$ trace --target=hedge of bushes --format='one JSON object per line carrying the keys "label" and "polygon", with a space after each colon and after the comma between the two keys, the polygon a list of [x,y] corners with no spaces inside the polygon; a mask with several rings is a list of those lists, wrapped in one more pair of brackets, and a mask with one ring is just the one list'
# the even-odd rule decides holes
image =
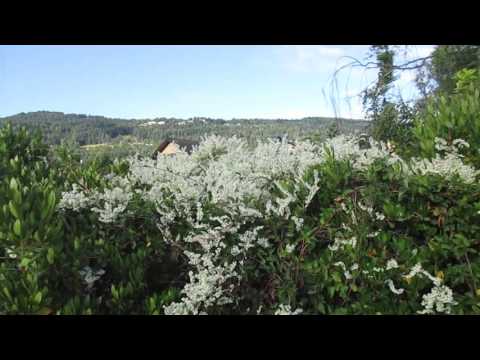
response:
{"label": "hedge of bushes", "polygon": [[253,148],[242,139],[210,136],[190,155],[183,152],[153,159],[136,156],[112,162],[103,159],[84,162],[67,147],[50,149],[43,144],[39,134],[31,135],[24,129],[15,132],[9,125],[0,130],[0,314],[432,314],[480,314],[480,132],[480,110],[478,76],[473,71],[459,73],[456,94],[432,99],[406,132],[407,143],[378,143],[367,137],[336,136],[317,146],[305,140],[292,149],[285,141],[260,143]]}
{"label": "hedge of bushes", "polygon": [[0,132],[0,313],[7,314],[474,314],[480,313],[480,188],[477,169],[462,157],[465,150],[472,157],[471,147],[462,139],[436,139],[435,152],[402,159],[388,145],[339,135],[320,147],[305,141],[292,149],[284,142],[263,143],[252,149],[242,139],[209,137],[190,155],[183,153],[154,160],[136,157],[108,164],[82,163],[65,149],[51,153],[36,136],[6,127]]}

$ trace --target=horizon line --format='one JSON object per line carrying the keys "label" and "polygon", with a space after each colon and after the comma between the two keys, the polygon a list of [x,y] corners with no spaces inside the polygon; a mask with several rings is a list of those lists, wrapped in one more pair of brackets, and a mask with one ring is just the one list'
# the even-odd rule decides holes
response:
{"label": "horizon line", "polygon": [[115,117],[95,114],[57,111],[47,110],[37,110],[35,111],[24,111],[9,115],[0,115],[0,119],[3,119],[16,116],[23,114],[40,113],[54,113],[66,115],[84,115],[88,117],[101,117],[116,120],[133,120],[137,121],[161,119],[169,119],[188,120],[196,118],[204,119],[221,120],[229,121],[238,120],[290,120],[288,121],[301,120],[311,118],[340,119],[358,121],[369,121],[362,118],[353,118],[337,116],[313,115],[293,118],[283,117],[233,117],[229,118],[205,116],[182,117],[168,116],[160,116],[141,118]]}

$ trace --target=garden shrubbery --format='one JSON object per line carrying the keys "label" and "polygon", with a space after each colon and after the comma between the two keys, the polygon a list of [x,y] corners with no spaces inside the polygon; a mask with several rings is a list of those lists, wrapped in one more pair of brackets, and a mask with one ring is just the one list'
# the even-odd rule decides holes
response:
{"label": "garden shrubbery", "polygon": [[208,137],[191,156],[185,153],[156,159],[133,158],[108,165],[82,164],[67,152],[48,154],[37,138],[29,138],[25,131],[15,132],[5,127],[0,136],[1,164],[0,251],[0,311],[5,314],[414,314],[479,314],[480,270],[480,189],[477,169],[463,162],[459,151],[466,146],[463,141],[449,143],[438,139],[435,159],[415,158],[407,161],[395,155],[386,145],[369,140],[360,146],[357,139],[343,136],[332,138],[322,147],[305,142],[292,149],[284,142],[260,144],[253,150],[241,139]]}
{"label": "garden shrubbery", "polygon": [[460,74],[457,94],[431,103],[417,118],[410,133],[418,142],[395,148],[367,137],[334,136],[320,146],[304,141],[291,148],[286,141],[258,143],[254,148],[240,138],[207,137],[191,155],[183,152],[154,159],[136,156],[121,160],[83,162],[65,147],[53,150],[43,146],[39,136],[5,127],[0,130],[0,314],[480,314],[480,155],[478,84],[474,72]]}

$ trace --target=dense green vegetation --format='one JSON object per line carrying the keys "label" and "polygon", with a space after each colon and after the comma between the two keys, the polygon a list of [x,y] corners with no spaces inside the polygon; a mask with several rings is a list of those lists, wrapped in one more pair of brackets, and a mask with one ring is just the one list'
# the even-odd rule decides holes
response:
{"label": "dense green vegetation", "polygon": [[204,136],[214,134],[226,137],[236,135],[251,140],[255,139],[287,135],[291,138],[299,138],[318,133],[323,134],[330,125],[338,123],[339,128],[344,132],[352,132],[361,130],[368,124],[364,121],[347,119],[319,118],[306,118],[298,120],[291,120],[279,119],[275,120],[255,119],[233,119],[228,121],[220,119],[200,118],[185,119],[165,118],[134,120],[115,119],[98,116],[67,114],[56,112],[39,111],[31,113],[23,113],[0,119],[0,124],[10,122],[16,129],[23,126],[31,130],[37,129],[41,131],[47,144],[57,145],[63,142],[67,142],[81,146],[87,145],[108,143],[121,141],[124,136],[130,137],[131,142],[150,143],[158,143],[168,137],[199,140]]}
{"label": "dense green vegetation", "polygon": [[[390,72],[403,70],[395,61],[395,49],[376,46],[372,52],[379,65],[379,82],[366,93],[366,109],[371,118],[370,137],[344,134],[329,123],[317,144],[300,139],[292,150],[286,142],[261,142],[251,147],[247,137],[208,136],[191,155],[181,152],[173,156],[123,158],[115,161],[82,161],[80,154],[67,143],[57,147],[46,146],[45,137],[8,125],[0,129],[0,314],[480,314],[480,82],[475,63],[464,58],[478,56],[469,48],[439,48],[418,70],[438,80],[414,105],[389,97]],[[454,86],[444,84],[438,60],[450,53],[448,69],[455,69]],[[136,132],[112,136],[123,139],[133,144],[138,138]]]}
{"label": "dense green vegetation", "polygon": [[184,119],[164,118],[133,120],[116,119],[80,114],[66,114],[59,112],[38,111],[40,112],[23,113],[8,117],[0,118],[0,127],[10,122],[15,130],[23,127],[32,131],[40,130],[46,144],[56,146],[63,144],[86,160],[91,160],[95,159],[101,162],[106,162],[137,153],[144,154],[150,153],[166,138],[178,138],[199,141],[205,136],[214,135],[229,137],[234,135],[244,138],[252,145],[257,141],[286,135],[290,139],[309,139],[316,142],[320,142],[326,139],[334,127],[338,133],[354,133],[362,131],[369,124],[362,120],[323,118],[306,118],[298,120],[233,119],[228,121],[221,119],[199,118]]}

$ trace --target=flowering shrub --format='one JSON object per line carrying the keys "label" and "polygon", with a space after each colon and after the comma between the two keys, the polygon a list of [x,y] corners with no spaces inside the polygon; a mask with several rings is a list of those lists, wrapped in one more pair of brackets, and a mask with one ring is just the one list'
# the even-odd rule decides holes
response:
{"label": "flowering shrub", "polygon": [[[135,156],[98,169],[94,164],[82,165],[67,157],[50,165],[49,191],[56,190],[54,195],[47,194],[46,208],[55,207],[57,216],[49,216],[41,223],[29,223],[32,229],[52,228],[48,236],[39,230],[39,241],[29,245],[23,231],[19,232],[10,214],[1,226],[0,311],[4,313],[105,314],[358,314],[452,314],[479,313],[480,246],[480,191],[478,169],[464,163],[458,149],[467,144],[459,138],[451,147],[439,138],[434,158],[402,159],[385,144],[341,135],[327,141],[321,146],[302,141],[292,149],[285,141],[260,143],[253,148],[240,138],[207,137],[190,155],[184,152],[151,160]],[[2,177],[2,209],[9,214],[11,179]],[[24,171],[34,173],[39,160]]]}
{"label": "flowering shrub", "polygon": [[470,146],[464,146],[458,151],[465,156],[466,163],[472,163],[479,168],[480,164],[480,85],[478,71],[465,69],[458,72],[456,76],[457,82],[457,87],[455,93],[450,95],[440,95],[429,100],[425,110],[416,117],[414,124],[413,133],[417,143],[417,151],[422,153],[423,156],[431,158],[435,156],[436,147],[438,146],[436,139],[441,138],[445,140],[445,145],[452,145],[453,141],[457,139],[464,139]]}

